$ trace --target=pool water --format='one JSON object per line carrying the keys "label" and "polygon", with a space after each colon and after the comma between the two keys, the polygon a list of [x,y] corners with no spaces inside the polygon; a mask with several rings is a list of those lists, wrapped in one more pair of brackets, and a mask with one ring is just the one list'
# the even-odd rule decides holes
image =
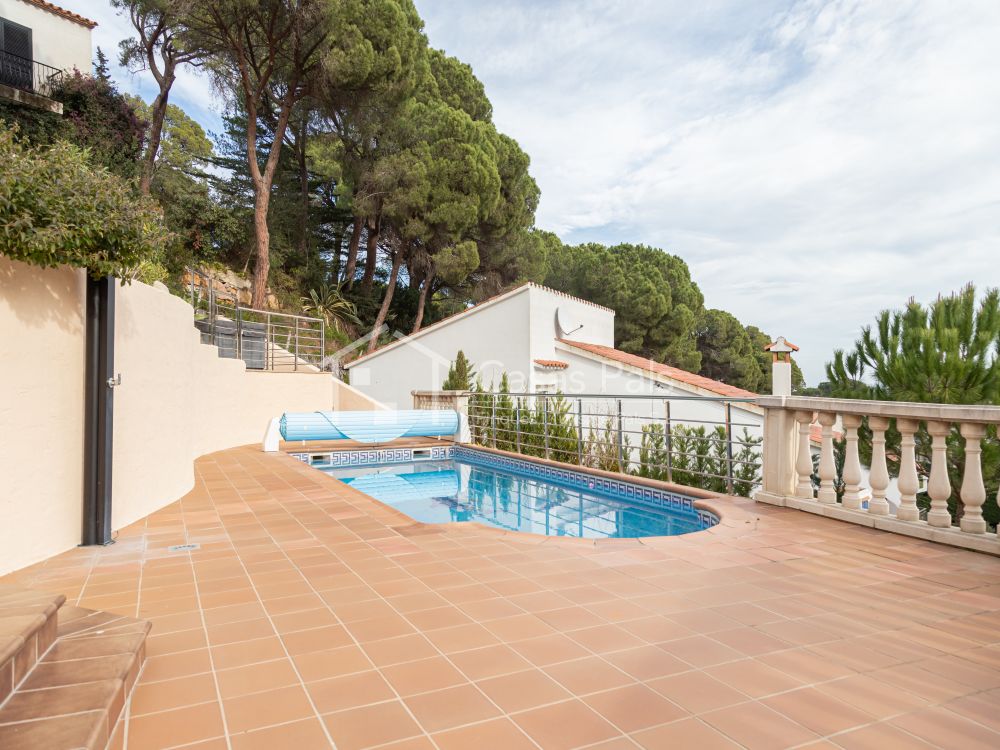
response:
{"label": "pool water", "polygon": [[693,510],[653,507],[618,498],[611,494],[583,491],[503,469],[482,466],[456,459],[339,468],[315,466],[329,475],[421,522],[432,523],[475,521],[492,527],[551,536],[591,538],[628,538],[685,534],[706,528],[706,523]]}

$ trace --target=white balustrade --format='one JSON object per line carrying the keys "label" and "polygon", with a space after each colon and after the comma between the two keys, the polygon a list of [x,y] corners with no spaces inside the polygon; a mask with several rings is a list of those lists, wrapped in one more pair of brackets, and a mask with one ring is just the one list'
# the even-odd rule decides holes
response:
{"label": "white balustrade", "polygon": [[822,428],[821,437],[821,449],[818,473],[820,480],[820,487],[817,494],[818,502],[832,504],[837,502],[837,496],[835,483],[836,479],[836,471],[833,441],[833,426],[836,422],[836,414],[827,412],[819,413],[818,420]]}
{"label": "white balustrade", "polygon": [[952,523],[951,515],[948,509],[948,501],[951,496],[951,486],[947,468],[947,437],[952,429],[948,422],[930,421],[926,424],[928,431],[932,438],[932,461],[928,487],[928,493],[931,499],[931,508],[927,515],[927,522],[933,527],[949,527]]}
{"label": "white balustrade", "polygon": [[[788,396],[761,397],[757,403],[767,410],[769,424],[780,427],[767,432],[765,450],[764,485],[757,497],[759,501],[791,507],[894,532],[1000,554],[1000,538],[992,532],[983,513],[989,487],[993,487],[998,477],[984,476],[982,462],[983,442],[998,440],[993,426],[1000,426],[1000,407],[902,403]],[[949,447],[955,462],[957,447],[964,448],[964,464],[960,487],[953,487],[949,469]],[[837,473],[835,445],[838,426],[843,430],[844,460],[839,479],[843,487],[841,502],[837,502]],[[866,424],[870,434],[871,453],[866,485],[860,447],[862,427]],[[923,517],[918,501],[923,475],[930,504]],[[813,454],[819,449],[819,490],[813,494]],[[787,458],[768,466],[767,456],[794,457],[794,466]],[[812,438],[817,422],[821,429],[818,447]],[[889,503],[898,490],[898,508]],[[867,513],[862,504],[870,491]],[[774,416],[783,413],[787,416],[782,422]],[[894,477],[889,471],[898,467]]]}
{"label": "white balustrade", "polygon": [[858,429],[862,423],[861,416],[845,414],[842,418],[842,423],[844,428],[845,450],[845,458],[842,477],[844,483],[843,506],[855,510],[861,509],[862,497],[861,491],[862,469],[860,461]]}
{"label": "white balustrade", "polygon": [[900,493],[900,505],[895,517],[905,521],[919,521],[919,509],[916,502],[916,494],[919,489],[919,480],[916,463],[915,450],[915,435],[919,427],[919,421],[911,419],[897,418],[896,426],[901,435],[901,450],[899,476],[897,482],[897,486]]}
{"label": "white balustrade", "polygon": [[960,522],[961,530],[968,533],[983,534],[986,530],[986,523],[982,514],[982,506],[986,498],[986,491],[983,480],[981,462],[981,442],[986,433],[985,425],[973,423],[965,423],[960,426],[960,432],[965,441],[965,469],[960,494],[964,509]]}
{"label": "white balustrade", "polygon": [[799,411],[794,415],[798,426],[798,450],[795,468],[797,474],[796,497],[813,499],[812,474],[813,466],[810,448],[811,423],[814,415],[811,411]]}
{"label": "white balustrade", "polygon": [[886,459],[885,444],[885,432],[889,425],[889,419],[881,416],[872,416],[867,420],[872,433],[872,456],[869,481],[871,485],[872,497],[869,502],[868,513],[875,515],[888,515],[889,509],[886,494],[890,481]]}

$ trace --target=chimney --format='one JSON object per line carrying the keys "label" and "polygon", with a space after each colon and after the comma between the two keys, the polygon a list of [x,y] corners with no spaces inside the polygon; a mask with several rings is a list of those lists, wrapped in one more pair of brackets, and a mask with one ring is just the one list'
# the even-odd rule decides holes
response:
{"label": "chimney", "polygon": [[776,340],[766,346],[765,350],[772,353],[772,395],[781,396],[790,396],[792,391],[792,375],[791,352],[799,350],[799,347],[789,342],[780,335]]}

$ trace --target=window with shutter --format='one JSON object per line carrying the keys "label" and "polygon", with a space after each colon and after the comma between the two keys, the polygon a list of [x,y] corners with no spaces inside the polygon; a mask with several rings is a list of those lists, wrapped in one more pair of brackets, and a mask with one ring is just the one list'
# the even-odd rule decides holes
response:
{"label": "window with shutter", "polygon": [[0,18],[0,82],[23,90],[33,90],[32,69],[32,34],[31,29]]}

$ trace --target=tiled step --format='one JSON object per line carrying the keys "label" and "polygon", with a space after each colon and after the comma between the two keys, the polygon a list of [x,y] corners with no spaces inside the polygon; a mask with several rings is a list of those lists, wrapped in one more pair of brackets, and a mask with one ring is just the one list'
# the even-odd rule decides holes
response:
{"label": "tiled step", "polygon": [[[43,649],[44,640],[36,637],[36,663],[25,672],[5,701],[0,701],[0,747],[4,750],[63,750],[120,748],[122,734],[119,722],[124,704],[136,681],[145,658],[145,640],[151,624],[142,620],[70,606],[60,607],[51,627],[53,637]],[[0,623],[6,613],[0,610]]]}
{"label": "tiled step", "polygon": [[56,595],[0,584],[0,707],[34,666],[40,656],[45,653],[56,639],[57,612],[65,600],[64,595]]}

